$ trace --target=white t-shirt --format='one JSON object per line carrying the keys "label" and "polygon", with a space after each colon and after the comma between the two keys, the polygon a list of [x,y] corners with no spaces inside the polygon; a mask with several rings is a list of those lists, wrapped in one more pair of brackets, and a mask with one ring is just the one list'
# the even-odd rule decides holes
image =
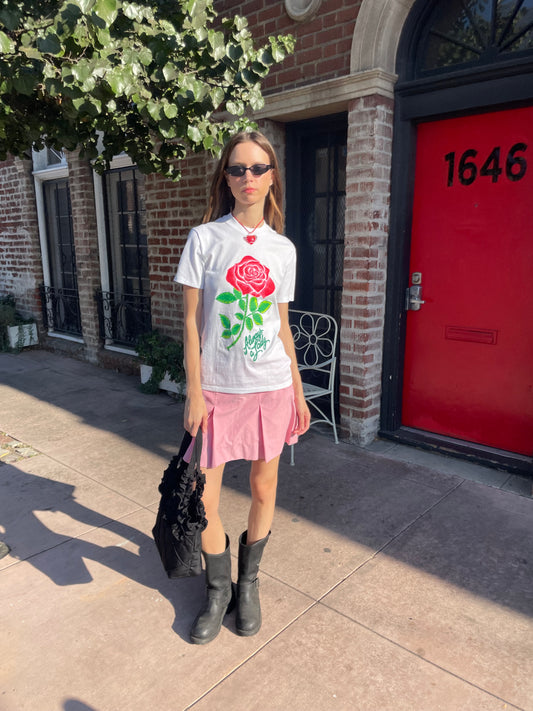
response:
{"label": "white t-shirt", "polygon": [[277,390],[292,385],[290,360],[279,337],[280,321],[278,304],[294,300],[296,264],[296,249],[288,238],[277,233],[265,223],[254,231],[257,240],[251,245],[246,241],[246,230],[229,214],[215,221],[200,225],[190,231],[174,281],[203,290],[203,308],[201,330],[201,383],[204,390],[232,393],[247,393]]}

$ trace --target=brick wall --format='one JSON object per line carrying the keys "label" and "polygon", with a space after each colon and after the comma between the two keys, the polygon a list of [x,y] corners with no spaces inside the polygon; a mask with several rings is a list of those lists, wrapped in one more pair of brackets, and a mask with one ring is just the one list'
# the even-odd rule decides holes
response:
{"label": "brick wall", "polygon": [[69,181],[72,211],[72,220],[76,260],[78,287],[86,359],[97,364],[100,346],[99,331],[95,293],[101,285],[96,218],[94,195],[93,173],[90,163],[84,160],[80,160],[78,152],[70,152],[67,156],[69,168]]}
{"label": "brick wall", "polygon": [[0,163],[0,295],[10,294],[15,296],[17,308],[24,316],[32,316],[40,322],[41,312],[38,288],[43,279],[36,209],[34,194],[31,160],[11,159]]}
{"label": "brick wall", "polygon": [[183,315],[181,289],[173,280],[188,232],[195,225],[200,223],[207,203],[207,198],[212,167],[212,161],[208,155],[190,157],[181,163],[182,179],[176,183],[157,175],[146,175],[146,201],[149,263],[152,304],[152,326],[178,340],[182,339]]}
{"label": "brick wall", "polygon": [[341,3],[337,0],[323,0],[316,15],[308,21],[298,22],[292,20],[286,12],[283,0],[268,2],[261,0],[243,0],[237,3],[230,0],[215,0],[214,7],[220,17],[238,14],[247,18],[256,46],[263,44],[269,35],[292,34],[296,39],[296,52],[287,58],[280,64],[274,66],[263,84],[264,93],[303,86],[315,82],[347,75],[350,71],[350,57],[352,41],[356,19],[362,0],[346,0]]}
{"label": "brick wall", "polygon": [[341,332],[341,384],[340,401],[341,425],[344,435],[360,444],[365,444],[373,439],[379,426],[383,337],[385,309],[386,257],[389,212],[393,109],[392,101],[379,96],[357,99],[350,104],[348,127],[347,201],[346,210],[344,280]]}

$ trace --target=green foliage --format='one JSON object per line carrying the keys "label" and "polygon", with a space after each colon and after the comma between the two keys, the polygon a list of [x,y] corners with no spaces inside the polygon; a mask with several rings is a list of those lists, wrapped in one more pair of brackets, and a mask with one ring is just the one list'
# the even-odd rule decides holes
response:
{"label": "green foliage", "polygon": [[148,393],[157,393],[159,389],[159,384],[167,372],[171,381],[179,384],[185,382],[185,372],[183,363],[184,357],[184,352],[182,343],[175,341],[169,337],[154,330],[140,336],[136,346],[137,353],[142,362],[152,367],[152,373],[150,379],[145,383],[141,385],[141,391]]}
{"label": "green foliage", "polygon": [[[157,172],[179,180],[178,162],[189,150],[218,152],[230,133],[252,125],[245,115],[246,108],[259,109],[263,104],[260,83],[272,66],[293,51],[294,41],[290,36],[271,37],[266,45],[256,49],[245,18],[237,16],[217,22],[212,0],[0,0],[0,160],[10,153],[22,158],[29,147],[81,148],[83,158],[95,160],[95,169],[102,172],[114,156],[125,151],[144,173]],[[215,120],[224,111],[228,120]]]}
{"label": "green foliage", "polygon": [[[12,351],[9,340],[7,327],[14,326],[22,326],[26,324],[34,323],[34,319],[30,318],[25,318],[16,311],[15,298],[11,295],[0,297],[0,352],[8,352]],[[19,327],[19,336],[18,340],[21,345],[24,341],[24,335],[22,329]],[[17,351],[21,350],[22,346],[14,350]]]}

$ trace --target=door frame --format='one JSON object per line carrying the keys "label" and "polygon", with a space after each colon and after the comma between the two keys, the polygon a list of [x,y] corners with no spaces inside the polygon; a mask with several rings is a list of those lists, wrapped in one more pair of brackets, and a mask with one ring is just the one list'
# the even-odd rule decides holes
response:
{"label": "door frame", "polygon": [[379,436],[429,449],[436,450],[511,471],[533,473],[533,464],[530,458],[505,452],[481,445],[408,428],[401,425],[403,379],[406,331],[405,291],[408,286],[416,146],[416,127],[418,122],[437,120],[529,105],[533,105],[533,62],[531,58],[470,70],[463,69],[423,79],[401,79],[409,74],[408,59],[412,56],[413,40],[422,19],[421,13],[412,12],[404,28],[398,51],[398,72],[400,79],[395,90],[395,110],[391,181],[391,203],[389,232],[382,382],[381,418]]}
{"label": "door frame", "polygon": [[[348,114],[343,112],[311,119],[288,123],[286,127],[286,206],[286,225],[287,233],[295,243],[298,249],[302,228],[303,216],[302,197],[302,144],[318,135],[338,134],[343,136],[347,148],[348,120]],[[299,267],[295,297],[294,308],[302,310],[314,310],[304,296],[306,285]],[[340,369],[338,366],[335,373],[334,398],[335,417],[338,422],[340,415],[339,409],[340,375]],[[342,292],[344,283],[338,288],[339,296],[339,313],[332,313],[330,309],[327,313],[336,320],[340,333]],[[337,339],[336,351],[337,363],[340,363],[340,339]],[[299,264],[305,261],[299,259]]]}

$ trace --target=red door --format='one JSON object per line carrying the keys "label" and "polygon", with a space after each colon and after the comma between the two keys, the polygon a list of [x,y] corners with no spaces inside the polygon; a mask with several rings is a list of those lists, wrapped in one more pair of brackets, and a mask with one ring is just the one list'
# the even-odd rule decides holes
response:
{"label": "red door", "polygon": [[[410,271],[410,284],[421,285],[421,295],[412,290],[415,301],[407,315],[402,424],[408,426],[525,455],[533,454],[533,106],[420,124],[418,128]],[[416,305],[417,296],[426,303]]]}

